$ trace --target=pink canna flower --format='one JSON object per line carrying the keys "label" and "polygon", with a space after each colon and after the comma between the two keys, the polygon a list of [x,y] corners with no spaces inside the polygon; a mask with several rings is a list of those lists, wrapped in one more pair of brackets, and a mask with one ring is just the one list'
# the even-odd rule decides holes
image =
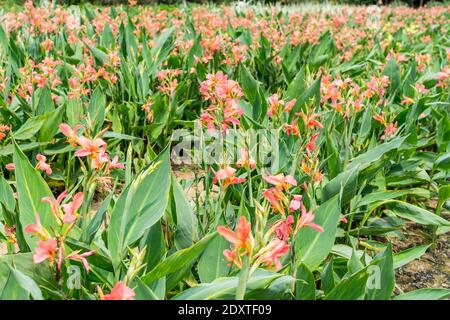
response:
{"label": "pink canna flower", "polygon": [[77,211],[81,206],[83,202],[84,198],[84,195],[81,191],[73,196],[73,198],[72,202],[62,205],[63,210],[65,214],[64,215],[62,219],[63,223],[71,223],[77,219],[78,215],[77,216]]}
{"label": "pink canna flower", "polygon": [[6,164],[5,168],[9,171],[11,171],[15,170],[15,166],[14,163],[10,163]]}
{"label": "pink canna flower", "polygon": [[290,100],[288,103],[287,102],[283,111],[286,112],[290,112],[293,108],[295,105],[297,101],[296,99],[294,99]]}
{"label": "pink canna flower", "polygon": [[265,247],[261,249],[257,256],[260,262],[265,264],[269,267],[275,265],[276,270],[282,269],[282,265],[279,259],[285,255],[289,250],[289,246],[285,241],[275,238]]}
{"label": "pink canna flower", "polygon": [[268,102],[269,106],[268,111],[267,113],[269,117],[271,117],[275,114],[276,114],[280,107],[284,105],[285,104],[284,100],[280,99],[278,95],[279,94],[274,94],[268,98]]}
{"label": "pink canna flower", "polygon": [[28,234],[36,235],[39,239],[44,240],[46,240],[50,238],[50,236],[46,229],[42,226],[39,215],[37,214],[35,214],[35,216],[36,224],[28,224],[25,228],[25,232],[30,233]]}
{"label": "pink canna flower", "polygon": [[73,130],[69,125],[65,123],[61,123],[59,127],[60,130],[62,134],[68,138],[68,142],[74,147],[78,145],[78,137],[76,133],[76,131],[83,127],[80,125],[76,125]]}
{"label": "pink canna flower", "polygon": [[56,201],[53,197],[44,197],[40,200],[43,202],[48,202],[51,206],[52,212],[55,216],[57,219],[61,219],[61,214],[60,205],[64,198],[67,197],[67,193],[68,192],[64,191],[57,197]]}
{"label": "pink canna flower", "polygon": [[283,126],[287,135],[290,136],[291,134],[294,135],[298,136],[300,135],[300,131],[298,126],[297,123],[298,122],[298,118],[295,118],[291,124],[284,124],[284,126]]}
{"label": "pink canna flower", "polygon": [[302,213],[300,218],[298,219],[296,227],[296,232],[301,228],[307,227],[308,226],[314,229],[319,232],[323,232],[324,231],[323,227],[322,227],[318,225],[313,222],[315,217],[311,210],[307,212],[305,207],[302,203],[301,208]]}
{"label": "pink canna flower", "polygon": [[52,170],[50,166],[50,165],[45,162],[46,161],[46,157],[44,155],[38,154],[36,157],[37,161],[38,159],[38,164],[36,165],[36,169],[43,171],[45,171],[48,175],[52,174]]}
{"label": "pink canna flower", "polygon": [[97,154],[93,154],[92,156],[91,167],[97,170],[100,170],[104,165],[105,164],[109,163],[109,155],[104,151],[106,150],[102,150]]}
{"label": "pink canna flower", "polygon": [[96,154],[100,153],[102,149],[101,148],[105,148],[106,147],[106,143],[101,139],[100,138],[96,138],[92,140],[87,138],[83,136],[78,137],[78,143],[82,148],[78,150],[75,152],[75,156],[81,157],[90,156],[95,158]]}
{"label": "pink canna flower", "polygon": [[216,173],[213,179],[213,183],[216,184],[218,180],[219,181],[223,181],[224,187],[225,188],[232,184],[238,184],[243,182],[247,180],[244,178],[239,178],[235,176],[236,169],[233,168],[228,166],[229,167],[227,167],[223,169],[219,169]]}
{"label": "pink canna flower", "polygon": [[297,211],[301,206],[302,195],[294,195],[293,198],[290,203],[289,210],[290,212]]}
{"label": "pink canna flower", "polygon": [[242,262],[239,255],[237,254],[236,250],[233,250],[227,249],[223,251],[224,257],[225,255],[225,260],[230,262],[232,263],[228,264],[228,267],[231,267],[234,263],[239,269],[242,268]]}
{"label": "pink canna flower", "polygon": [[116,156],[114,156],[112,160],[108,163],[107,168],[108,166],[108,171],[112,169],[125,169],[125,165],[123,163],[119,163],[119,158],[116,154]]}
{"label": "pink canna flower", "polygon": [[282,174],[277,174],[279,175],[273,176],[263,175],[263,179],[269,183],[275,186],[280,189],[284,189],[287,190],[289,189],[291,185],[296,187],[297,183],[294,177],[290,175],[286,176]]}
{"label": "pink canna flower", "polygon": [[320,115],[314,113],[309,116],[308,116],[303,113],[298,113],[298,115],[300,115],[304,121],[305,125],[310,129],[314,129],[315,127],[322,128],[323,128],[323,124],[316,120],[317,117],[320,117]]}
{"label": "pink canna flower", "polygon": [[57,244],[56,240],[54,238],[50,238],[46,241],[39,241],[38,246],[36,250],[36,252],[33,256],[33,262],[37,264],[42,262],[48,259],[50,263],[53,263],[55,259],[56,248]]}
{"label": "pink canna flower", "polygon": [[381,136],[381,139],[384,140],[387,138],[388,138],[394,134],[397,130],[397,123],[388,123],[384,131],[384,135]]}
{"label": "pink canna flower", "polygon": [[218,233],[222,236],[228,241],[233,244],[236,249],[244,249],[248,253],[250,253],[252,247],[251,238],[251,223],[247,221],[247,219],[243,216],[241,216],[238,221],[236,228],[236,233],[228,228],[221,226],[217,227]]}
{"label": "pink canna flower", "polygon": [[78,253],[81,251],[77,250],[68,255],[66,258],[71,260],[81,262],[83,265],[86,271],[86,273],[89,273],[90,269],[89,263],[87,262],[86,258],[96,252],[94,251],[90,251],[80,254]]}
{"label": "pink canna flower", "polygon": [[275,229],[275,233],[276,233],[278,239],[286,241],[289,237],[293,230],[292,226],[294,222],[294,217],[290,214],[286,219],[279,222]]}
{"label": "pink canna flower", "polygon": [[122,281],[120,281],[116,283],[116,284],[112,289],[110,293],[104,296],[102,300],[134,300],[135,294],[133,290],[125,285]]}
{"label": "pink canna flower", "polygon": [[264,198],[271,204],[272,209],[276,212],[284,214],[285,204],[288,200],[287,198],[281,190],[275,187],[269,189],[264,191],[263,194]]}
{"label": "pink canna flower", "polygon": [[248,151],[244,148],[243,148],[240,150],[241,154],[241,158],[237,161],[236,165],[238,168],[242,168],[240,167],[255,169],[256,167],[256,161],[253,159],[249,157]]}
{"label": "pink canna flower", "polygon": [[314,150],[315,148],[315,143],[319,135],[319,133],[315,133],[312,137],[310,141],[307,146],[307,150],[309,157]]}

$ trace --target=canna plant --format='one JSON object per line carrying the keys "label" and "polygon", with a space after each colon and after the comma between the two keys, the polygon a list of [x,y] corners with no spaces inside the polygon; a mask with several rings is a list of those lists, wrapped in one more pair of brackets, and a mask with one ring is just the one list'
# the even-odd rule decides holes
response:
{"label": "canna plant", "polygon": [[[300,7],[232,6],[180,6],[170,10],[156,6],[119,5],[114,7],[37,5],[28,0],[22,8],[0,14],[0,299],[104,300],[217,299],[349,300],[446,299],[450,294],[446,288],[426,288],[405,292],[396,281],[396,270],[428,253],[437,253],[440,239],[449,231],[450,71],[449,7],[437,6],[422,8],[382,7],[376,22],[365,7],[340,7],[334,11],[313,11]],[[401,249],[394,244],[405,241],[412,225],[421,230],[422,245]]]}

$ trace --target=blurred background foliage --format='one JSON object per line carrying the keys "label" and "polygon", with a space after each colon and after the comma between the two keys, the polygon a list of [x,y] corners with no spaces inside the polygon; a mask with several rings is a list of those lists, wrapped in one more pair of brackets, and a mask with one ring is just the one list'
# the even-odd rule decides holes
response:
{"label": "blurred background foliage", "polygon": [[[340,4],[363,5],[383,4],[406,5],[417,7],[424,5],[443,4],[450,5],[450,0],[435,0],[431,1],[425,0],[329,0],[325,1],[315,0],[261,0],[257,1],[243,1],[247,3],[277,4],[287,4],[291,5],[300,4],[307,4],[311,3],[316,4]],[[144,5],[153,4],[170,4],[174,5],[184,3],[211,4],[229,4],[236,1],[224,0],[188,0],[190,1],[182,0],[137,0],[138,4]],[[87,3],[99,5],[107,5],[124,4],[128,3],[128,0],[55,0],[58,4],[71,5],[85,4]],[[0,0],[0,6],[9,7],[23,4],[25,0]],[[38,3],[43,0],[36,0],[32,2]]]}

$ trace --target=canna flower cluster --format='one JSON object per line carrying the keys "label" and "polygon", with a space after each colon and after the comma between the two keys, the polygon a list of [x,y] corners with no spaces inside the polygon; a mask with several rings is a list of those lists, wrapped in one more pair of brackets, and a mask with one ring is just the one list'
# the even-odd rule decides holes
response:
{"label": "canna flower cluster", "polygon": [[42,202],[47,202],[50,206],[58,225],[58,230],[52,229],[52,234],[42,225],[39,214],[35,214],[36,223],[32,224],[28,224],[25,228],[25,232],[39,239],[33,258],[33,262],[37,264],[47,260],[51,266],[55,265],[57,279],[60,275],[62,265],[65,260],[79,261],[83,265],[87,273],[91,270],[86,258],[94,253],[94,251],[88,251],[83,253],[79,250],[73,251],[66,255],[64,242],[69,233],[75,225],[80,216],[79,211],[84,199],[84,194],[80,192],[75,194],[72,198],[72,201],[62,204],[63,200],[68,197],[68,193],[65,191],[55,199],[52,197],[46,197],[42,198]]}
{"label": "canna flower cluster", "polygon": [[0,124],[0,141],[2,141],[6,136],[6,132],[10,131],[10,126],[2,124]]}
{"label": "canna flower cluster", "polygon": [[163,70],[157,72],[157,78],[160,83],[159,87],[158,85],[158,90],[163,93],[168,95],[171,96],[173,95],[177,87],[178,83],[177,77],[181,74],[181,70],[179,69],[167,69]]}
{"label": "canna flower cluster", "polygon": [[373,118],[385,127],[384,132],[384,134],[379,138],[382,140],[383,140],[387,139],[393,135],[394,135],[397,130],[397,123],[388,122],[386,119],[385,113],[383,112],[379,113],[381,114],[375,114],[373,117]]}
{"label": "canna flower cluster", "polygon": [[208,108],[204,110],[200,118],[200,123],[206,126],[210,131],[214,131],[217,129],[226,134],[230,126],[239,125],[240,123],[239,117],[243,114],[243,110],[238,107],[238,99],[244,95],[237,81],[229,80],[226,75],[220,71],[215,74],[209,74],[205,77],[208,78],[200,84],[200,92],[203,97],[203,99],[209,103]]}
{"label": "canna flower cluster", "polygon": [[111,159],[106,151],[107,145],[105,141],[100,138],[105,130],[102,131],[93,138],[89,138],[79,134],[78,131],[83,127],[77,126],[72,129],[69,125],[62,123],[59,128],[62,134],[67,137],[68,142],[73,146],[79,148],[75,151],[74,155],[81,158],[85,157],[90,159],[90,167],[101,175],[97,179],[97,180],[102,188],[106,189],[110,187],[112,180],[110,176],[111,171],[115,169],[124,169],[124,164],[119,162],[119,157],[116,155]]}

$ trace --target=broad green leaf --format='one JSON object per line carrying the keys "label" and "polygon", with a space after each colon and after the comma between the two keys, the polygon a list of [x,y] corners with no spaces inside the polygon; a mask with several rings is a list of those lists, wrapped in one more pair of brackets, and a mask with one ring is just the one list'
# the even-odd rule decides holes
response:
{"label": "broad green leaf", "polygon": [[175,244],[178,249],[186,248],[192,245],[194,240],[196,240],[197,232],[197,219],[191,207],[184,194],[184,191],[180,184],[177,181],[174,175],[172,175],[172,204],[174,208],[176,216],[176,225]]}
{"label": "broad green leaf", "polygon": [[136,286],[135,287],[134,289],[135,293],[135,300],[159,300],[159,298],[151,288],[142,282],[142,280],[138,277],[136,277],[133,282],[134,282]]}
{"label": "broad green leaf", "polygon": [[97,87],[91,97],[88,109],[89,119],[92,130],[93,135],[97,134],[101,130],[105,117],[105,110],[106,98],[101,88],[102,87]]}
{"label": "broad green leaf", "polygon": [[222,277],[228,275],[229,271],[228,263],[225,259],[223,254],[224,250],[229,249],[230,245],[223,237],[217,237],[211,241],[204,252],[201,256],[198,265],[198,271],[199,277],[202,283],[211,282],[217,278]]}
{"label": "broad green leaf", "polygon": [[363,298],[366,288],[366,283],[369,276],[367,272],[367,268],[365,268],[338,283],[330,293],[325,296],[325,300],[359,300]]}
{"label": "broad green leaf", "polygon": [[303,263],[297,268],[296,277],[296,284],[295,295],[297,300],[315,300],[315,279],[313,275],[309,269]]}
{"label": "broad green leaf", "polygon": [[430,244],[426,245],[423,245],[410,248],[393,255],[394,267],[396,269],[401,267],[418,258],[423,255],[430,246]]}
{"label": "broad green leaf", "polygon": [[14,131],[14,138],[17,140],[26,140],[32,138],[41,128],[46,120],[45,117],[40,116],[38,117],[29,118],[15,133]]}
{"label": "broad green leaf", "polygon": [[384,71],[384,75],[388,76],[390,81],[389,90],[391,94],[398,92],[399,87],[401,83],[400,70],[398,65],[394,58],[391,58],[387,63],[385,68]]}
{"label": "broad green leaf", "polygon": [[40,289],[34,280],[20,271],[16,269],[12,268],[10,268],[12,274],[17,282],[28,294],[32,296],[34,300],[43,300],[43,297]]}
{"label": "broad green leaf", "polygon": [[125,189],[121,194],[112,211],[108,234],[108,248],[115,268],[119,267],[123,255],[127,247],[136,241],[163,216],[168,202],[170,183],[169,148],[166,148],[150,165],[139,174],[135,178]]}
{"label": "broad green leaf", "polygon": [[396,215],[402,218],[410,220],[420,224],[428,225],[445,226],[450,226],[450,222],[444,219],[439,216],[417,206],[401,201],[393,200],[389,205],[390,210]]}
{"label": "broad green leaf", "polygon": [[342,194],[341,204],[343,205],[347,203],[356,195],[358,186],[358,177],[359,167],[354,167],[354,168],[344,171],[337,175],[335,178],[328,182],[322,190],[322,201],[326,201],[337,195]]}
{"label": "broad green leaf", "polygon": [[176,252],[165,259],[161,262],[152,270],[142,277],[142,281],[147,284],[148,284],[162,277],[179,270],[184,266],[196,260],[199,256],[205,249],[208,245],[217,235],[217,233],[213,233],[208,235],[190,247]]}
{"label": "broad green leaf", "polygon": [[16,182],[19,210],[20,210],[19,217],[26,241],[31,248],[35,248],[36,242],[29,234],[24,231],[25,227],[29,224],[36,223],[35,214],[39,215],[42,225],[49,230],[52,228],[56,228],[57,222],[51,210],[51,206],[47,203],[42,201],[43,197],[53,197],[52,192],[45,181],[40,174],[31,164],[28,159],[15,142],[14,143],[14,153],[13,157],[15,166]]}
{"label": "broad green leaf", "polygon": [[[210,283],[201,284],[186,290],[180,293],[173,298],[175,300],[203,300],[226,299],[234,299],[236,290],[238,283],[238,276],[234,277],[220,278]],[[249,278],[246,290],[247,294],[254,290],[267,288],[273,281],[281,277],[288,277],[277,273],[258,269]]]}
{"label": "broad green leaf", "polygon": [[[3,176],[4,175],[0,175],[0,201],[9,211],[14,212],[16,204],[16,202],[13,194],[13,190],[6,180]],[[1,213],[1,209],[0,207],[0,211]]]}
{"label": "broad green leaf", "polygon": [[435,167],[446,171],[450,170],[450,152],[447,152],[439,157],[435,162]]}
{"label": "broad green leaf", "polygon": [[353,159],[347,169],[348,170],[353,169],[359,166],[361,170],[367,167],[372,163],[379,160],[384,154],[392,150],[398,149],[402,144],[406,137],[398,137],[390,141],[376,146],[364,153],[360,155]]}
{"label": "broad green leaf", "polygon": [[47,115],[47,119],[44,123],[40,129],[39,134],[39,141],[49,141],[56,135],[59,130],[59,125],[61,124],[64,110],[63,106],[61,106],[53,111]]}
{"label": "broad green leaf", "polygon": [[375,257],[368,268],[369,277],[367,283],[367,289],[366,299],[371,300],[387,300],[391,297],[395,284],[395,274],[394,270],[391,244],[389,243],[385,250]]}
{"label": "broad green leaf", "polygon": [[36,115],[44,115],[44,114],[52,112],[54,109],[54,105],[50,90],[46,87],[41,91],[36,111]]}
{"label": "broad green leaf", "polygon": [[320,273],[321,284],[321,288],[325,294],[325,295],[332,291],[336,285],[336,281],[333,268],[333,258],[332,258],[326,262]]}
{"label": "broad green leaf", "polygon": [[442,288],[424,288],[412,291],[394,297],[394,300],[438,300],[445,299],[449,297],[450,297],[450,289]]}
{"label": "broad green leaf", "polygon": [[309,227],[299,230],[296,238],[295,245],[296,255],[298,259],[298,263],[303,262],[311,271],[315,270],[330,252],[335,240],[336,230],[337,224],[339,219],[340,211],[339,201],[337,196],[336,196],[322,204],[314,211],[315,217],[314,222],[324,228],[324,232],[321,233]]}

